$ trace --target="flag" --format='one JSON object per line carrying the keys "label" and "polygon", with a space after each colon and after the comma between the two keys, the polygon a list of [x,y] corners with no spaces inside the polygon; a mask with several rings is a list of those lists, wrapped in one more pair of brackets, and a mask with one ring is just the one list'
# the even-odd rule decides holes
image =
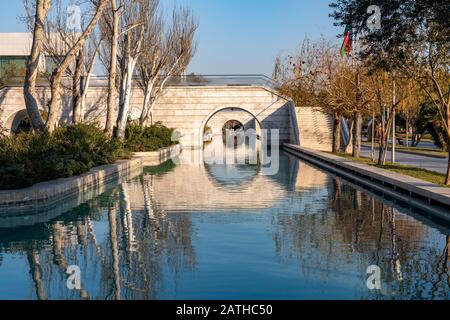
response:
{"label": "flag", "polygon": [[352,26],[351,24],[347,24],[345,29],[344,36],[344,41],[341,50],[341,56],[344,57],[348,56],[351,53],[352,49]]}

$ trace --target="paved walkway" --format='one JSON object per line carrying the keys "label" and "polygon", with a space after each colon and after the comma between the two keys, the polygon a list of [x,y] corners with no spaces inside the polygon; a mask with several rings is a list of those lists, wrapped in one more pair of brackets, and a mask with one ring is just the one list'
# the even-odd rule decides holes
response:
{"label": "paved walkway", "polygon": [[[421,168],[441,173],[446,175],[448,160],[443,158],[436,158],[424,156],[405,153],[398,151],[396,153],[396,162],[400,164],[412,166]],[[371,151],[370,147],[362,146],[361,153],[363,157],[371,158]],[[390,161],[391,157],[391,153],[390,150],[387,154],[387,161]],[[378,154],[377,149],[375,153],[377,160]]]}

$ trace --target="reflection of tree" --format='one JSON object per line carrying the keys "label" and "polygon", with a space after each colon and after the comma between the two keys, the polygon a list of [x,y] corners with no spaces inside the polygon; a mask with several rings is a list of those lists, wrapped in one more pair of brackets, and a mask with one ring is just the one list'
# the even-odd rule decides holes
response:
{"label": "reflection of tree", "polygon": [[42,269],[40,265],[39,258],[39,254],[36,250],[32,250],[27,253],[28,260],[30,267],[30,274],[31,274],[34,285],[35,285],[37,298],[40,300],[45,300],[47,299],[45,291],[45,289],[42,277]]}
{"label": "reflection of tree", "polygon": [[65,257],[63,252],[64,248],[63,237],[63,226],[59,223],[58,222],[53,225],[53,255],[54,259],[53,260],[54,264],[60,268],[63,271],[67,270],[68,264]]}
{"label": "reflection of tree", "polygon": [[[336,276],[336,272],[351,272],[361,278],[361,287],[364,291],[367,267],[374,264],[382,268],[383,298],[450,298],[448,255],[449,236],[444,240],[441,234],[414,219],[354,188],[342,183],[337,179],[330,184],[329,207],[312,214],[305,212],[289,215],[277,215],[273,216],[274,239],[278,256],[287,259],[296,259],[302,268],[301,273],[312,273],[322,269],[322,281]],[[445,247],[444,254],[439,248]]]}
{"label": "reflection of tree", "polygon": [[[85,298],[89,297],[87,291],[71,292],[66,287],[66,270],[69,265],[78,265],[82,269],[83,287],[98,287],[96,299],[156,299],[163,291],[165,283],[174,283],[166,278],[173,274],[176,279],[179,273],[194,268],[196,262],[194,248],[192,242],[192,229],[189,216],[179,215],[169,215],[162,211],[154,197],[152,180],[150,176],[123,185],[107,194],[89,202],[51,222],[18,229],[0,230],[0,252],[25,253],[28,257],[32,285],[38,299],[54,299]],[[146,204],[144,213],[134,209],[130,197],[132,193],[142,194]],[[103,230],[105,226],[108,234],[98,234],[96,229]]]}
{"label": "reflection of tree", "polygon": [[116,215],[117,213],[115,208],[108,208],[108,215],[110,231],[110,235],[112,262],[113,279],[114,289],[114,300],[121,300],[121,286],[120,281],[119,258],[119,252],[117,236],[117,232]]}

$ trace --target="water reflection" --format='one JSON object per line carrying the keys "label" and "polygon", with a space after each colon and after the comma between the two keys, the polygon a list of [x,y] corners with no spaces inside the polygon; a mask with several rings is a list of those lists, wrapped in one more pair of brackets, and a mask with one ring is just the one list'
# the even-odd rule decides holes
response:
{"label": "water reflection", "polygon": [[[49,222],[15,228],[0,228],[0,299],[245,299],[411,299],[448,299],[450,294],[449,261],[450,232],[444,224],[438,225],[410,210],[284,154],[280,160],[281,171],[275,176],[263,176],[259,166],[233,166],[207,165],[181,160],[177,166],[169,163],[157,168],[149,168],[143,176],[115,187],[101,196]],[[66,285],[66,268],[76,264],[82,269],[82,291],[69,291]],[[369,291],[366,286],[367,267],[375,264],[382,268],[382,291]],[[193,156],[185,152],[184,159]]]}

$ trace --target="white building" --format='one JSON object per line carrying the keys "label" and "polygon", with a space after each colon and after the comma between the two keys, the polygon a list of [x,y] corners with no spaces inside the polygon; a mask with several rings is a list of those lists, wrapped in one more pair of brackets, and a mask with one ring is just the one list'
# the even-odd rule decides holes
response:
{"label": "white building", "polygon": [[[25,71],[26,62],[31,52],[33,38],[31,33],[0,33],[0,77],[1,77],[5,69],[9,64],[14,64],[17,68],[15,69],[19,72],[18,76],[24,75]],[[40,64],[40,72],[50,71],[54,64],[53,59],[49,54],[42,57]],[[60,35],[56,35],[51,37],[53,43],[52,47],[57,48],[61,48],[65,46],[65,42],[61,41]],[[67,38],[74,34],[70,33]],[[61,50],[62,53],[67,50]]]}

